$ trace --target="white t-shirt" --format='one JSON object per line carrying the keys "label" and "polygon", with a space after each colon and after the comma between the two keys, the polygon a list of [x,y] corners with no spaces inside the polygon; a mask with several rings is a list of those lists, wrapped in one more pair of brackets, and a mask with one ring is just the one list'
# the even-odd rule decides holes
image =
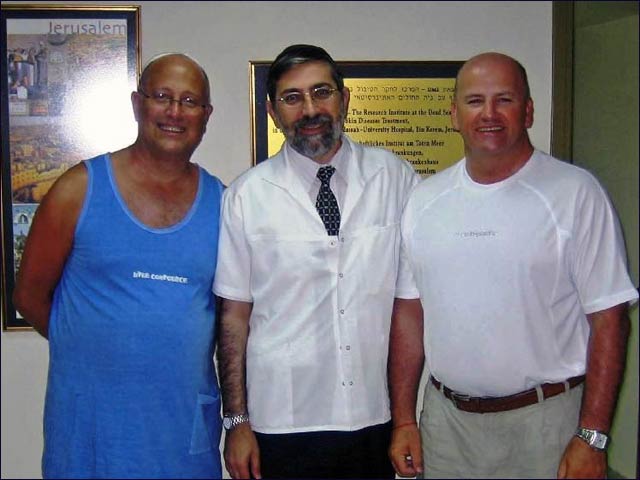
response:
{"label": "white t-shirt", "polygon": [[541,383],[562,381],[585,372],[589,326],[585,315],[638,298],[638,294],[628,276],[623,242],[618,222],[605,192],[593,176],[584,170],[536,151],[527,163],[510,178],[488,185],[475,183],[467,174],[464,159],[446,170],[422,182],[411,195],[402,220],[403,252],[410,265],[418,290],[405,298],[421,298],[424,311],[424,340],[426,359],[432,374],[450,388],[473,396],[499,396],[513,394]]}
{"label": "white t-shirt", "polygon": [[[309,190],[311,181],[304,181],[296,172],[286,148],[273,157],[246,172],[227,189],[224,195],[217,270],[214,285],[216,296],[253,303],[247,349],[247,371],[248,407],[253,430],[265,433],[279,433],[326,430],[355,430],[388,421],[390,416],[386,376],[389,329],[397,276],[410,275],[409,271],[399,272],[400,218],[411,188],[420,180],[410,164],[385,150],[364,147],[342,137],[350,154],[339,174],[345,176],[347,188],[341,201],[341,226],[339,236],[328,236]],[[410,285],[407,294],[416,288],[406,279],[403,284]]]}

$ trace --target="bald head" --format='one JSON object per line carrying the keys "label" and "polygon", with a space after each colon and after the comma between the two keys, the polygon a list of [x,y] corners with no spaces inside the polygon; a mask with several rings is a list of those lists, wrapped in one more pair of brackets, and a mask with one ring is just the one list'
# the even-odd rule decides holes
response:
{"label": "bald head", "polygon": [[498,67],[512,69],[520,80],[523,91],[525,100],[530,99],[530,90],[526,71],[522,64],[513,58],[507,55],[495,52],[486,52],[472,57],[463,64],[456,77],[454,92],[454,100],[456,99],[460,85],[464,80],[466,74],[474,69]]}
{"label": "bald head", "polygon": [[188,55],[183,53],[165,53],[154,56],[150,59],[144,67],[139,82],[139,87],[145,88],[149,82],[149,79],[164,67],[168,65],[181,65],[189,69],[195,69],[201,74],[202,78],[205,95],[208,104],[210,101],[210,85],[208,75],[202,66],[194,59]]}

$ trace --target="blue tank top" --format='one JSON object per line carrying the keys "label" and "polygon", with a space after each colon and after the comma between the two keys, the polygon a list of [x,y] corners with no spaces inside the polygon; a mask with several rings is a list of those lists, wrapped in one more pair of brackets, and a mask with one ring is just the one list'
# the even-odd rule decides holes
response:
{"label": "blue tank top", "polygon": [[109,154],[85,161],[88,174],[88,190],[76,227],[73,247],[54,295],[49,328],[50,361],[45,405],[43,471],[44,478],[136,478],[221,478],[219,444],[221,428],[219,391],[213,363],[215,324],[215,305],[211,288],[216,267],[220,204],[223,187],[220,181],[200,168],[198,191],[193,205],[182,221],[168,228],[153,229],[143,224],[130,212],[118,191]]}

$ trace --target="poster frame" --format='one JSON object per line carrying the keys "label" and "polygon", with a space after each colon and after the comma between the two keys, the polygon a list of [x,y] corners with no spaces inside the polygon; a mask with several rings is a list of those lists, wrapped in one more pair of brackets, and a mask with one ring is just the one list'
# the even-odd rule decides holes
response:
{"label": "poster frame", "polygon": [[[2,76],[0,82],[2,105],[0,111],[0,142],[2,146],[1,189],[2,206],[1,213],[2,245],[2,327],[4,331],[27,331],[33,329],[15,310],[12,300],[19,253],[15,250],[23,243],[26,234],[18,233],[18,243],[14,234],[14,223],[24,218],[29,225],[38,203],[14,203],[13,176],[17,175],[13,169],[11,128],[17,124],[17,114],[33,118],[31,98],[44,98],[42,111],[35,110],[35,115],[48,116],[52,113],[48,108],[56,102],[64,102],[63,94],[57,96],[46,81],[37,76],[39,71],[46,71],[52,61],[48,51],[57,42],[61,42],[71,35],[94,35],[93,42],[103,42],[106,50],[111,30],[107,28],[106,20],[124,21],[126,25],[126,79],[117,79],[135,85],[139,76],[140,68],[140,5],[83,5],[3,4],[1,8],[0,35],[3,53],[1,58]],[[29,50],[27,60],[21,57],[20,63],[25,62],[34,65],[36,81],[20,80],[20,74],[15,74],[16,85],[9,85],[10,71],[8,37],[12,32],[8,30],[8,22],[13,19],[49,20],[49,31],[45,33],[36,32],[32,35],[44,35],[47,42],[33,48],[40,48],[36,54],[43,51],[41,68],[37,59]],[[22,87],[22,98],[16,93],[10,99],[10,87],[13,94],[14,86],[16,91]],[[70,20],[68,25],[54,24],[58,20]],[[64,122],[64,116],[72,113],[51,114],[63,118],[57,121]],[[83,68],[90,69],[93,65],[82,64]],[[104,95],[108,96],[113,92],[105,91]],[[10,107],[15,107],[11,115]],[[101,59],[95,59],[96,65]]]}

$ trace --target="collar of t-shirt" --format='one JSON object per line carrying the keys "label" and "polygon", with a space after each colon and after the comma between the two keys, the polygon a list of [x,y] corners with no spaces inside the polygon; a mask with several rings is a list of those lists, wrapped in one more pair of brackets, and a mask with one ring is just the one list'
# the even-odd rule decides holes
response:
{"label": "collar of t-shirt", "polygon": [[336,170],[330,181],[330,186],[338,202],[339,208],[342,209],[348,183],[347,176],[347,165],[350,155],[350,147],[343,137],[341,146],[332,158],[330,162],[321,165],[310,158],[300,154],[292,148],[288,142],[285,147],[295,173],[301,180],[305,188],[309,192],[309,196],[314,206],[321,184],[320,180],[317,177],[317,172],[320,167],[329,165],[333,166]]}

